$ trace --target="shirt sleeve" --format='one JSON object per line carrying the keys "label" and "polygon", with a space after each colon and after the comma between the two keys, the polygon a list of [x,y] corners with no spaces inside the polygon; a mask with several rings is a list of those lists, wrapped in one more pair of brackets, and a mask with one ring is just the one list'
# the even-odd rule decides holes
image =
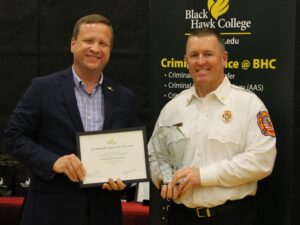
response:
{"label": "shirt sleeve", "polygon": [[5,143],[7,148],[7,152],[20,162],[26,166],[35,174],[47,180],[51,179],[54,175],[52,168],[54,163],[59,157],[59,156],[49,151],[35,141],[39,130],[40,120],[41,89],[43,88],[39,79],[34,79],[29,87],[16,106],[12,114],[5,133]]}

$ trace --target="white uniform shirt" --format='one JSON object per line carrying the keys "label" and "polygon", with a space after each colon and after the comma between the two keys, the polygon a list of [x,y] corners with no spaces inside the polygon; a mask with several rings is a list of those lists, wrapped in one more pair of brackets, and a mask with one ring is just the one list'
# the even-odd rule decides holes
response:
{"label": "white uniform shirt", "polygon": [[[177,124],[182,124],[179,128],[188,138],[188,143],[185,150],[183,161],[183,167],[198,167],[200,171],[201,186],[190,189],[176,200],[177,203],[182,203],[191,208],[198,207],[211,207],[220,205],[229,200],[235,200],[240,199],[248,195],[255,195],[257,188],[257,181],[269,175],[272,171],[276,155],[276,140],[274,131],[267,111],[263,103],[254,93],[233,85],[229,81],[226,76],[218,89],[203,98],[199,98],[197,94],[194,86],[189,89],[182,92],[169,102],[166,105],[162,110],[156,124],[154,132],[161,126],[171,126]],[[159,168],[154,153],[153,147],[150,140],[148,147],[150,158],[150,166],[152,179],[155,184],[158,185]]]}

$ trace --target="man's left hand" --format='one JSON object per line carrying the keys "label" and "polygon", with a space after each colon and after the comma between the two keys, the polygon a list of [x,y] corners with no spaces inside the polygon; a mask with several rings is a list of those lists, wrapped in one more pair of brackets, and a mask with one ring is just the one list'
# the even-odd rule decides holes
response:
{"label": "man's left hand", "polygon": [[125,189],[126,187],[126,185],[121,179],[117,179],[116,183],[111,177],[108,181],[108,183],[104,183],[102,187],[102,189],[105,189],[113,191],[121,191]]}
{"label": "man's left hand", "polygon": [[178,186],[178,195],[180,195],[187,191],[189,188],[202,185],[201,184],[200,177],[200,173],[199,168],[195,167],[191,167],[187,168],[183,168],[176,171],[174,176],[173,177],[172,182],[172,186],[176,186],[176,184],[180,184]]}

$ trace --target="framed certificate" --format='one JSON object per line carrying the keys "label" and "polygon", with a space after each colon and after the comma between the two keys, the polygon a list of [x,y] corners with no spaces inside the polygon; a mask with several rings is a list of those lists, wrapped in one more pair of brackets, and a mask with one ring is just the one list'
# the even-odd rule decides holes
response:
{"label": "framed certificate", "polygon": [[104,183],[107,183],[109,178],[116,180],[119,178],[124,182],[143,182],[149,180],[149,171],[145,129],[144,127],[136,127],[132,128],[99,131],[95,132],[79,132],[76,134],[78,155],[87,173],[84,179],[80,184],[81,187],[87,187],[98,186]]}

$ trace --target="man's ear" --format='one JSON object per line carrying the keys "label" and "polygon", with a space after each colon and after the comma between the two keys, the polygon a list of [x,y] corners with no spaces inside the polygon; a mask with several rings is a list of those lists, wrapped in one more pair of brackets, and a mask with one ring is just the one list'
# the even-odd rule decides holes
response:
{"label": "man's ear", "polygon": [[73,49],[75,45],[76,40],[73,36],[71,39],[70,45],[70,49],[73,54]]}
{"label": "man's ear", "polygon": [[225,50],[222,57],[223,59],[223,66],[225,67],[226,64],[228,60],[228,52],[226,51]]}
{"label": "man's ear", "polygon": [[186,54],[184,55],[184,59],[186,62],[186,68],[189,69],[189,67],[187,59]]}

